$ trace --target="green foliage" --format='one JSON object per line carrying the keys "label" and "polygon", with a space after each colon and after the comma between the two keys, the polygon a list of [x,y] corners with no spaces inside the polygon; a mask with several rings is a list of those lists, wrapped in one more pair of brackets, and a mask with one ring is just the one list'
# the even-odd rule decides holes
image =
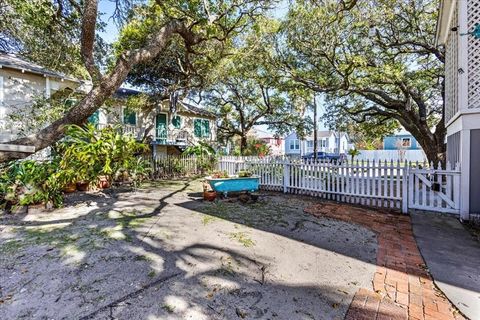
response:
{"label": "green foliage", "polygon": [[48,161],[35,161],[29,160],[12,162],[0,170],[0,205],[5,207],[7,205],[27,205],[41,203],[50,203],[57,208],[63,201],[63,188],[68,184],[84,181],[96,183],[100,175],[107,176],[110,181],[115,177],[125,176],[132,182],[135,187],[150,174],[150,164],[140,156],[148,150],[147,146],[138,142],[132,137],[120,134],[118,129],[108,127],[100,131],[90,124],[84,127],[72,126],[68,128],[66,137],[57,146],[57,156]]}
{"label": "green foliage", "polygon": [[215,149],[210,145],[206,142],[202,141],[199,141],[196,145],[187,147],[183,153],[183,155],[208,156],[206,157],[213,156],[217,153],[216,152]]}
{"label": "green foliage", "polygon": [[62,159],[60,162],[61,169],[67,170],[74,167],[76,174],[76,180],[95,181],[99,175],[104,175],[111,178],[120,172],[134,173],[138,177],[143,176],[145,166],[138,160],[138,156],[147,151],[149,147],[136,141],[133,137],[121,134],[119,129],[114,127],[109,127],[99,130],[92,124],[88,124],[84,127],[73,125],[67,129],[67,135],[64,140],[60,143],[59,149],[62,154]]}
{"label": "green foliage", "polygon": [[241,151],[240,146],[236,146],[233,153],[237,156],[243,155],[244,156],[257,156],[262,157],[270,155],[271,151],[270,148],[264,141],[253,138],[248,138],[247,140],[247,144],[244,150],[242,155]]}
{"label": "green foliage", "polygon": [[187,47],[181,37],[176,36],[171,39],[166,49],[150,61],[135,66],[129,74],[127,81],[132,84],[154,94],[161,99],[167,99],[172,92],[178,92],[182,95],[188,95],[191,90],[200,90],[211,82],[211,76],[221,62],[224,57],[230,55],[235,45],[234,39],[248,28],[251,23],[259,18],[261,12],[269,7],[271,1],[248,0],[244,1],[199,1],[184,0],[180,1],[151,1],[135,7],[130,13],[127,22],[121,31],[118,41],[113,44],[114,52],[117,57],[127,50],[137,49],[145,45],[152,33],[157,31],[168,22],[175,19],[184,21],[199,38],[203,39],[194,48]]}
{"label": "green foliage", "polygon": [[66,88],[66,90],[56,92],[48,99],[41,95],[35,97],[32,104],[27,108],[23,105],[18,106],[12,105],[8,107],[13,111],[8,114],[8,123],[12,124],[20,136],[26,136],[61,118],[65,112],[76,105],[76,104],[83,96],[70,90]]}
{"label": "green foliage", "polygon": [[278,30],[279,25],[277,21],[270,19],[264,18],[257,20],[251,29],[239,38],[238,45],[230,56],[222,61],[221,65],[211,74],[212,83],[206,90],[206,104],[212,111],[216,113],[219,120],[218,131],[220,139],[228,140],[234,137],[246,137],[249,131],[256,125],[267,125],[269,129],[280,134],[285,134],[294,130],[301,132],[308,131],[311,121],[303,119],[306,108],[305,98],[307,98],[306,91],[291,87],[284,83],[272,60],[272,56],[275,44],[271,40],[273,36]]}
{"label": "green foliage", "polygon": [[0,206],[5,207],[7,204],[12,205],[20,205],[20,206],[38,203],[46,203],[50,202],[55,206],[60,206],[63,200],[61,195],[62,185],[55,176],[58,170],[58,161],[47,161],[43,162],[30,160],[26,161],[16,161],[9,164],[0,170]]}
{"label": "green foliage", "polygon": [[213,170],[215,167],[217,159],[216,156],[216,152],[214,148],[205,141],[199,141],[196,145],[187,147],[187,148],[183,153],[183,155],[195,155],[197,158],[197,164],[202,172],[207,172]]}
{"label": "green foliage", "polygon": [[421,0],[413,2],[406,2],[391,0],[360,1],[345,11],[343,2],[329,1],[322,5],[309,1],[299,1],[292,5],[276,40],[284,45],[278,46],[277,57],[286,77],[300,85],[326,95],[327,124],[331,127],[343,126],[348,123],[357,123],[371,135],[368,140],[376,139],[381,131],[389,132],[401,125],[419,140],[429,157],[442,151],[444,138],[443,105],[442,91],[443,83],[444,51],[434,45],[438,0]]}
{"label": "green foliage", "polygon": [[55,1],[45,0],[26,1],[22,0],[4,0],[0,7],[0,49],[7,51],[19,52],[24,56],[47,68],[82,77],[86,75],[81,63],[79,47],[81,14],[70,4],[74,2],[62,0]]}
{"label": "green foliage", "polygon": [[347,152],[351,157],[351,161],[353,162],[355,157],[361,154],[361,152],[355,148],[348,150],[348,152]]}

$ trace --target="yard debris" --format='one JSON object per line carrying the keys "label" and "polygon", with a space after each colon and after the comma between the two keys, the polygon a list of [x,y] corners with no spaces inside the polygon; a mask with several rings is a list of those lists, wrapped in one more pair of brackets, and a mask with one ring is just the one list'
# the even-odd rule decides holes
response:
{"label": "yard debris", "polygon": [[[260,265],[260,268],[259,268],[261,272],[261,279],[254,279],[254,280],[262,285],[264,285],[266,282],[266,271],[267,267],[264,265]],[[257,264],[258,266],[258,263]]]}
{"label": "yard debris", "polygon": [[248,313],[242,310],[238,307],[236,307],[235,311],[238,317],[243,318],[245,318],[248,314]]}

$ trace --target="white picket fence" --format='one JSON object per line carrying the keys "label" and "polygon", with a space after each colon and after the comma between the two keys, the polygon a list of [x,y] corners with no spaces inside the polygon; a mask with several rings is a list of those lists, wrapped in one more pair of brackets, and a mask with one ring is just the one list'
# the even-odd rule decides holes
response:
{"label": "white picket fence", "polygon": [[435,170],[434,164],[393,161],[376,161],[344,162],[339,164],[328,162],[293,160],[283,158],[221,157],[218,162],[218,169],[227,172],[232,175],[241,170],[247,169],[260,177],[260,188],[268,190],[276,190],[288,193],[311,195],[337,201],[379,207],[400,209],[405,213],[410,209],[416,209],[455,213],[459,213],[460,171],[457,166],[454,170],[448,163],[446,169],[441,169],[440,163]]}

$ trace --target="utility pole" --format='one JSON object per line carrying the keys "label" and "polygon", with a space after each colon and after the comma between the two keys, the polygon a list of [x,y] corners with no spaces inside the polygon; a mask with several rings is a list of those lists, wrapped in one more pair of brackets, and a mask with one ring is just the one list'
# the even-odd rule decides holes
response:
{"label": "utility pole", "polygon": [[313,100],[313,109],[314,107],[313,114],[313,123],[314,129],[313,127],[314,133],[314,149],[313,147],[314,155],[314,159],[316,163],[316,161],[318,156],[317,147],[317,138],[318,140],[317,133],[317,110],[316,97],[314,93]]}

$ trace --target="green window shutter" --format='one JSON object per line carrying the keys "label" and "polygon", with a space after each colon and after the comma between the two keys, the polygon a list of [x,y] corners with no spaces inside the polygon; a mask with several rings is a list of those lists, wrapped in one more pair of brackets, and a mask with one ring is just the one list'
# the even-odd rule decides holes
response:
{"label": "green window shutter", "polygon": [[196,137],[201,138],[202,136],[202,124],[201,119],[194,119],[194,134]]}
{"label": "green window shutter", "polygon": [[210,137],[210,131],[209,120],[203,120],[203,137],[208,138]]}
{"label": "green window shutter", "polygon": [[181,125],[181,120],[180,116],[177,115],[172,118],[172,124],[174,128],[180,129]]}
{"label": "green window shutter", "polygon": [[132,125],[136,125],[136,112],[132,111],[128,111],[126,108],[124,111],[124,116],[123,123],[125,124]]}
{"label": "green window shutter", "polygon": [[90,116],[90,118],[89,116],[87,121],[92,124],[97,125],[99,122],[99,110],[98,110],[96,111]]}

